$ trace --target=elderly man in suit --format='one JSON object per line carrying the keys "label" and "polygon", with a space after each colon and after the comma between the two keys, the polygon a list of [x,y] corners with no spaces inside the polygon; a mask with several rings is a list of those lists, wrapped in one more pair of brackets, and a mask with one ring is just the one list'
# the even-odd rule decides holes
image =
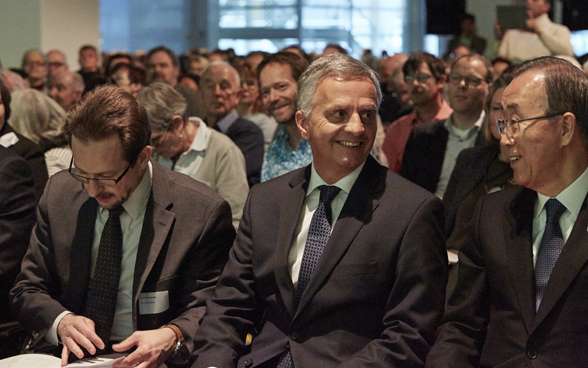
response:
{"label": "elderly man in suit", "polygon": [[84,356],[83,348],[92,355],[110,350],[123,351],[136,347],[122,362],[121,366],[157,367],[163,363],[180,363],[189,355],[199,320],[203,314],[205,302],[210,296],[226,260],[234,235],[229,205],[208,187],[184,175],[169,170],[150,160],[152,148],[149,144],[151,131],[145,110],[132,96],[116,86],[99,88],[88,94],[69,116],[64,130],[70,141],[73,157],[69,171],[54,175],[48,183],[38,208],[37,223],[11,295],[12,308],[18,320],[32,332],[34,350],[44,351],[43,345],[61,350],[62,364],[67,363],[70,352],[79,358]]}
{"label": "elderly man in suit", "polygon": [[[303,137],[310,142],[314,158],[312,164],[252,187],[236,239],[213,298],[209,303],[197,336],[193,367],[358,367],[422,367],[443,309],[447,262],[442,235],[442,206],[438,198],[379,165],[370,155],[376,132],[376,118],[381,94],[376,75],[368,66],[346,55],[336,54],[319,59],[306,70],[299,80],[297,123]],[[244,344],[247,333],[253,334],[251,346]]]}
{"label": "elderly man in suit", "polygon": [[457,284],[448,302],[446,313],[435,344],[427,358],[427,367],[584,367],[588,359],[588,321],[584,318],[588,313],[588,232],[588,211],[586,197],[588,190],[588,112],[586,105],[588,81],[581,71],[568,62],[552,57],[545,57],[523,63],[514,70],[514,79],[505,90],[502,99],[505,119],[497,121],[502,143],[508,154],[517,185],[486,196],[480,200],[460,252]]}

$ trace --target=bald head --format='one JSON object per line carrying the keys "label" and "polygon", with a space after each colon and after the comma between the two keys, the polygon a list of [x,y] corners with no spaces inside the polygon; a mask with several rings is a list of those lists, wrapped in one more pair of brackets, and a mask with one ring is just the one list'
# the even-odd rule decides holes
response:
{"label": "bald head", "polygon": [[61,71],[65,71],[69,70],[69,68],[66,60],[66,56],[61,50],[54,49],[47,52],[46,56],[48,67],[48,77],[52,77],[56,75]]}

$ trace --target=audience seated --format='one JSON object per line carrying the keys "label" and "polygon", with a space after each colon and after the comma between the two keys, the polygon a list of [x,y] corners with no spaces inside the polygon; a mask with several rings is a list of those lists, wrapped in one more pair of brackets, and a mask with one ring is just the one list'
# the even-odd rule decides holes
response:
{"label": "audience seated", "polygon": [[45,56],[48,68],[47,78],[51,78],[55,76],[62,71],[69,71],[69,65],[67,64],[66,55],[60,50],[54,49],[47,52]]}
{"label": "audience seated", "polygon": [[83,79],[78,73],[75,73],[68,70],[62,70],[50,77],[48,85],[49,89],[49,96],[55,100],[65,111],[69,111],[81,100],[85,87]]}
{"label": "audience seated", "polygon": [[146,74],[144,70],[134,66],[134,65],[123,63],[119,63],[112,68],[111,79],[113,83],[122,88],[127,92],[131,94],[136,97],[138,93],[146,84]]}
{"label": "audience seated", "polygon": [[245,161],[242,153],[232,140],[221,133],[207,127],[201,119],[187,116],[185,99],[170,86],[163,83],[155,82],[141,90],[137,96],[137,100],[145,107],[152,128],[151,139],[158,161],[163,165],[175,171],[186,174],[210,187],[228,202],[231,207],[233,224],[237,229],[249,189],[245,169]]}
{"label": "audience seated", "polygon": [[26,75],[26,79],[30,87],[46,93],[47,87],[46,88],[47,67],[46,60],[43,54],[39,50],[31,49],[24,53],[21,66]]}

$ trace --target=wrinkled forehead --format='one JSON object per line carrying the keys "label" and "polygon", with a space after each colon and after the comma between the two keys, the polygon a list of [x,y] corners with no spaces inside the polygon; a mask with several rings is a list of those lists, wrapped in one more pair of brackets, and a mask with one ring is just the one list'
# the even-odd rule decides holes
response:
{"label": "wrinkled forehead", "polygon": [[236,71],[227,65],[211,65],[206,71],[202,77],[202,83],[213,83],[217,84],[227,81],[232,87],[237,88],[239,83],[238,82],[238,75]]}

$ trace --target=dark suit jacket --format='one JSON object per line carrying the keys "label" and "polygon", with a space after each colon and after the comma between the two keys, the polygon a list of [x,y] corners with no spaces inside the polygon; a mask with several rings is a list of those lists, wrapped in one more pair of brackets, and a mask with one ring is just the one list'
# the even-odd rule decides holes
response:
{"label": "dark suit jacket", "polygon": [[245,158],[247,179],[250,187],[260,182],[264,151],[264,140],[262,131],[256,124],[246,119],[238,118],[229,128],[225,133],[239,148],[242,152]]}
{"label": "dark suit jacket", "polygon": [[4,125],[0,131],[0,136],[13,132],[15,133],[18,138],[18,142],[8,148],[26,160],[29,164],[33,174],[35,192],[36,194],[36,201],[38,202],[43,192],[43,190],[48,179],[48,173],[46,164],[44,154],[40,147],[32,141],[13,130],[13,129],[9,124],[5,122]]}
{"label": "dark suit jacket", "polygon": [[[405,148],[400,171],[400,175],[433,193],[435,192],[441,174],[449,133],[444,127],[445,120],[440,120],[432,122],[420,124],[414,127],[410,135]],[[483,144],[482,135],[480,130],[475,145],[477,146]]]}
{"label": "dark suit jacket", "polygon": [[[370,156],[347,199],[316,269],[296,308],[294,300],[295,291],[287,264],[287,259],[299,220],[310,176],[310,166],[254,186],[247,201],[237,238],[212,300],[207,305],[207,312],[201,323],[193,356],[196,361],[193,367],[256,367],[269,366],[290,347],[295,367],[416,367],[422,365],[443,309],[447,259],[442,236],[442,207],[439,199],[382,167]],[[253,341],[250,347],[243,345],[246,333],[254,333]]]}
{"label": "dark suit jacket", "polygon": [[457,285],[448,302],[446,311],[436,342],[427,358],[427,367],[585,367],[588,360],[588,321],[585,317],[588,313],[588,211],[586,199],[582,199],[583,205],[572,231],[552,272],[539,310],[535,313],[535,291],[532,249],[532,225],[534,205],[537,196],[535,192],[518,186],[513,186],[481,198],[472,222],[470,236],[461,247]]}
{"label": "dark suit jacket", "polygon": [[35,219],[36,202],[31,169],[25,160],[5,147],[0,146],[0,299],[0,323],[15,320],[9,308],[8,295],[20,270],[20,265],[26,251]]}
{"label": "dark suit jacket", "polygon": [[[148,202],[140,239],[133,283],[133,326],[139,330],[153,329],[171,323],[178,326],[186,339],[189,349],[192,345],[192,339],[204,310],[205,301],[212,296],[214,287],[227,258],[230,247],[235,235],[228,203],[209,188],[185,175],[169,170],[153,162],[152,192]],[[40,339],[51,326],[56,317],[66,310],[82,314],[89,281],[90,260],[94,226],[98,205],[66,171],[55,175],[49,181],[37,211],[37,223],[22,265],[22,270],[11,293],[12,308],[19,321]],[[137,310],[140,292],[169,291],[169,309],[159,314],[140,315]]]}

